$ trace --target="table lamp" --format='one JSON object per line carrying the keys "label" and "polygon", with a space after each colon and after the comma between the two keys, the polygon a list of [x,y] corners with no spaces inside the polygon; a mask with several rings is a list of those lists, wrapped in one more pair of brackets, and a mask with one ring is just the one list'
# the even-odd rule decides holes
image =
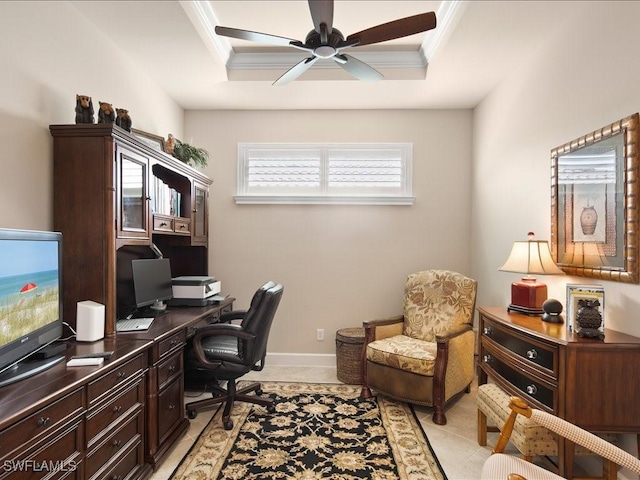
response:
{"label": "table lamp", "polygon": [[527,274],[518,281],[511,284],[511,302],[507,311],[515,311],[529,315],[542,315],[545,311],[541,308],[547,297],[547,288],[546,284],[539,282],[531,275],[563,275],[564,273],[553,261],[547,241],[533,240],[534,232],[528,232],[528,241],[516,241],[506,262],[499,270],[509,272],[522,273]]}

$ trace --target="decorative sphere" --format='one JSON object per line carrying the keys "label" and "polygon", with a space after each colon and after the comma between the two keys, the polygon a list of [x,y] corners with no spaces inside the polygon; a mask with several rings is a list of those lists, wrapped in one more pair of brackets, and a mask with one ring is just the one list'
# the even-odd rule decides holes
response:
{"label": "decorative sphere", "polygon": [[552,315],[556,315],[560,314],[563,310],[563,306],[562,306],[561,302],[555,299],[548,299],[542,304],[542,309],[547,313]]}

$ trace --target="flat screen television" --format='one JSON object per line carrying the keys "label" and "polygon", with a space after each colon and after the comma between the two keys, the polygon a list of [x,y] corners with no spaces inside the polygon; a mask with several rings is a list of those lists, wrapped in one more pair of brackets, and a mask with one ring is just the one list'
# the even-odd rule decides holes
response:
{"label": "flat screen television", "polygon": [[173,298],[171,268],[169,258],[157,258],[155,259],[136,259],[132,260],[132,272],[136,306],[137,310],[135,315],[139,317],[156,316],[162,313],[166,310],[166,305],[165,301]]}
{"label": "flat screen television", "polygon": [[28,377],[54,365],[64,359],[64,354],[44,359],[33,359],[35,353],[61,337],[63,324],[62,309],[62,234],[55,232],[4,229],[0,229],[0,386]]}

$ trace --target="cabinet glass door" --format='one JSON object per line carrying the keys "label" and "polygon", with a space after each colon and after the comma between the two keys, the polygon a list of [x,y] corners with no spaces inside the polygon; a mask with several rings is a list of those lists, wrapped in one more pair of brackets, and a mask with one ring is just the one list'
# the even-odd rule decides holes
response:
{"label": "cabinet glass door", "polygon": [[118,237],[123,238],[149,238],[148,220],[149,216],[148,209],[147,177],[148,159],[124,150],[119,150],[119,176],[118,180],[119,194],[119,220]]}
{"label": "cabinet glass door", "polygon": [[194,183],[193,218],[192,216],[193,228],[193,232],[192,241],[195,243],[200,243],[207,246],[208,232],[208,219],[207,206],[208,188],[195,182]]}

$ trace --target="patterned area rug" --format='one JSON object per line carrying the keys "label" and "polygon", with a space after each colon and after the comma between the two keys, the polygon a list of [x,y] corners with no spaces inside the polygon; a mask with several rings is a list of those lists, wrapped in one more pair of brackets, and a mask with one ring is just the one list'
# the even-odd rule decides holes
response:
{"label": "patterned area rug", "polygon": [[314,480],[347,480],[364,478],[378,480],[447,480],[445,475],[411,407],[381,396],[375,401],[359,401],[360,386],[351,385],[262,382],[264,393],[277,397],[275,414],[268,414],[264,407],[241,403],[235,404],[232,415],[234,429],[225,431],[220,418],[222,408],[216,414],[172,475],[171,479],[233,479],[256,480],[279,479]]}

